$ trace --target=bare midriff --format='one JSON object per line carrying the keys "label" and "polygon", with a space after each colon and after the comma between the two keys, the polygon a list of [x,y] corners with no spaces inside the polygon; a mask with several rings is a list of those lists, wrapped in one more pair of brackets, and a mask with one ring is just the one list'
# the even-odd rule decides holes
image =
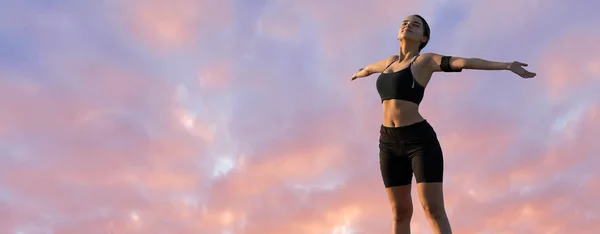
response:
{"label": "bare midriff", "polygon": [[389,100],[384,100],[382,104],[383,110],[383,126],[390,127],[399,127],[406,126],[423,121],[424,119],[419,112],[419,106],[415,103],[407,101],[395,99]]}

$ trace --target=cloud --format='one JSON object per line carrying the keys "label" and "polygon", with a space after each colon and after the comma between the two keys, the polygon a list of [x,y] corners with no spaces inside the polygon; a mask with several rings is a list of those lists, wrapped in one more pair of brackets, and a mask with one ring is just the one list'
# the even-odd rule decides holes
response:
{"label": "cloud", "polygon": [[[34,40],[31,46],[39,52],[35,61],[24,48],[13,49],[22,60],[0,68],[0,164],[0,231],[34,233],[219,233],[228,231],[232,233],[384,233],[390,231],[392,214],[379,170],[377,142],[381,120],[381,104],[375,89],[375,76],[350,82],[353,61],[380,57],[387,45],[354,51],[363,45],[381,45],[381,36],[404,17],[424,6],[442,7],[450,3],[360,2],[350,6],[338,2],[266,3],[251,9],[237,3],[220,7],[207,2],[177,1],[173,4],[137,1],[130,3],[103,3],[97,9],[118,8],[120,25],[108,20],[89,20],[79,24],[35,26],[19,32],[14,38],[58,29],[58,36],[46,37],[62,43],[57,47],[48,46],[47,41]],[[598,204],[593,198],[600,190],[596,177],[597,151],[599,99],[592,91],[597,85],[597,60],[593,55],[596,47],[582,47],[598,38],[581,27],[570,30],[555,30],[533,47],[505,47],[501,53],[530,57],[530,65],[539,77],[526,81],[506,72],[467,71],[456,74],[435,74],[420,110],[437,131],[446,158],[445,187],[446,204],[455,233],[591,233],[598,228]],[[473,29],[492,42],[498,35],[518,35],[527,29],[536,30],[557,15],[564,2],[525,2],[521,8],[463,1],[468,16],[456,21],[457,39],[478,40]],[[428,233],[430,229],[413,186],[413,233]],[[217,41],[230,50],[213,55],[163,57],[165,51],[196,51],[200,45],[214,51]],[[513,17],[498,27],[480,27],[497,20],[488,12],[499,8],[501,13],[533,11],[533,16]],[[503,47],[499,44],[483,50],[475,46],[460,50],[480,56]],[[66,18],[77,19],[92,12],[75,11]],[[431,18],[432,23],[445,21],[444,13]],[[534,19],[533,26],[513,26]],[[152,50],[140,52],[139,41]],[[132,34],[121,32],[123,28],[133,29]],[[32,6],[24,5],[19,9],[24,12]],[[206,34],[218,27],[216,34]],[[584,18],[573,18],[575,24]]]}
{"label": "cloud", "polygon": [[[421,4],[409,1],[379,1],[375,3],[364,1],[353,2],[353,7],[339,7],[347,3],[339,1],[328,2],[315,1],[283,2],[270,5],[260,18],[257,27],[259,32],[281,40],[298,43],[298,40],[317,40],[319,43],[312,45],[323,50],[326,61],[330,61],[342,55],[346,51],[353,50],[353,43],[360,42],[358,38],[365,38],[369,36],[364,33],[376,33],[382,30],[389,30],[389,25],[399,25],[403,18],[416,11]],[[395,37],[395,33],[390,33],[391,37]],[[366,50],[378,50],[375,48],[369,48]]]}
{"label": "cloud", "polygon": [[231,10],[231,6],[226,3],[217,4],[213,1],[204,1],[178,0],[173,2],[169,2],[161,0],[155,0],[151,1],[133,1],[125,4],[125,17],[127,25],[135,37],[153,48],[160,50],[168,48],[181,48],[187,46],[194,46],[197,41],[205,39],[210,36],[212,30],[229,27],[232,21]]}
{"label": "cloud", "polygon": [[210,141],[201,137],[199,141],[185,131],[174,115],[174,89],[156,79],[142,76],[131,70],[113,65],[92,65],[73,69],[68,73],[76,78],[73,89],[63,86],[63,92],[55,86],[34,82],[25,82],[14,79],[3,79],[2,106],[6,109],[0,117],[3,127],[0,135],[7,145],[3,155],[2,183],[9,192],[11,222],[1,226],[5,228],[52,228],[49,220],[66,220],[53,226],[56,231],[81,232],[90,228],[97,230],[106,230],[110,227],[121,230],[135,227],[128,215],[136,210],[151,217],[171,207],[157,204],[179,194],[194,193],[202,189],[204,177],[196,172],[197,168],[192,163],[198,153],[202,155]]}
{"label": "cloud", "polygon": [[[600,83],[600,76],[597,72],[599,58],[594,55],[600,52],[600,47],[594,45],[593,41],[597,41],[600,37],[594,34],[589,34],[585,32],[574,32],[569,35],[557,39],[550,44],[543,51],[541,63],[545,72],[544,77],[547,89],[547,95],[552,99],[558,101],[582,95],[591,95],[592,87],[597,88]],[[581,53],[578,51],[586,51],[586,53]],[[566,45],[573,45],[567,47]]]}
{"label": "cloud", "polygon": [[280,1],[278,2],[274,2],[266,6],[262,13],[258,17],[255,30],[258,35],[263,36],[267,36],[287,42],[296,42],[302,38],[304,31],[302,25],[307,20],[302,17],[303,13],[298,6],[298,3],[294,3],[289,1]]}
{"label": "cloud", "polygon": [[210,63],[204,66],[199,72],[198,78],[199,86],[202,90],[210,92],[211,91],[222,91],[222,89],[231,86],[231,82],[230,78],[232,75],[231,73],[229,61],[222,61],[220,62]]}

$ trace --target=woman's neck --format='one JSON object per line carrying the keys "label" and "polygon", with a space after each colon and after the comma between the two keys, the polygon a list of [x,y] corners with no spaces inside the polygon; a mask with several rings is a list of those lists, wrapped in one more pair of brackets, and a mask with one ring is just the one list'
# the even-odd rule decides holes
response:
{"label": "woman's neck", "polygon": [[399,59],[398,61],[400,62],[411,59],[419,54],[419,45],[416,45],[412,43],[406,43],[402,41],[400,42]]}

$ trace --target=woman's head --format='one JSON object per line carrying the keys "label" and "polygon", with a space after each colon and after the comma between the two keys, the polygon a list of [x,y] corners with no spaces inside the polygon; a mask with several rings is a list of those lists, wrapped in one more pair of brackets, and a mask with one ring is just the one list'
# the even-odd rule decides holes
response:
{"label": "woman's head", "polygon": [[398,32],[398,40],[407,40],[416,42],[420,42],[419,51],[424,48],[427,44],[429,40],[430,36],[430,28],[428,24],[424,18],[419,15],[411,15],[404,19]]}

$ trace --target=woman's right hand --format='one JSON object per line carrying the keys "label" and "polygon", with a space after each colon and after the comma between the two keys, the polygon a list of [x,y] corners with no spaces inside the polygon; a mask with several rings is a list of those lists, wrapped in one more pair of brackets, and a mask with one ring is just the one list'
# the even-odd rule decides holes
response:
{"label": "woman's right hand", "polygon": [[363,77],[365,76],[360,76],[363,74],[359,74],[365,69],[362,68],[357,71],[359,72],[357,72],[351,77],[351,81],[352,81],[358,78]]}

